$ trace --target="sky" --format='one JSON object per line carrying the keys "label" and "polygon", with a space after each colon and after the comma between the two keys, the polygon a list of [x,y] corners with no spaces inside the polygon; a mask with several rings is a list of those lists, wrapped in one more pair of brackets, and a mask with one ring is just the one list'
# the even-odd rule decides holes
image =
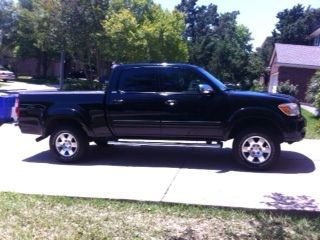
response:
{"label": "sky", "polygon": [[[310,6],[314,8],[320,8],[320,0],[198,0],[198,5],[209,5],[210,3],[214,4],[218,6],[218,12],[221,13],[233,11],[240,11],[240,15],[238,15],[238,23],[244,25],[249,28],[249,29],[252,34],[253,41],[252,42],[254,48],[261,46],[267,36],[270,36],[273,29],[274,29],[277,22],[277,18],[276,17],[277,13],[285,9],[290,9],[295,5],[300,3],[304,6]],[[155,3],[159,3],[164,9],[173,10],[175,6],[182,2],[179,0],[154,0]]]}

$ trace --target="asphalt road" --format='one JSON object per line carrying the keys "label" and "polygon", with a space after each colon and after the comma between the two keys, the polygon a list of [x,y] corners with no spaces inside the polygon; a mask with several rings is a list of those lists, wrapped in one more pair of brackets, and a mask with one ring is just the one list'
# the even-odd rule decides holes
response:
{"label": "asphalt road", "polygon": [[39,143],[35,143],[36,136],[23,134],[12,124],[5,124],[0,127],[0,191],[4,191],[24,193],[117,199],[123,199],[160,202],[169,202],[247,208],[305,210],[320,211],[320,140],[306,140],[292,145],[282,144],[282,151],[279,162],[268,172],[252,172],[244,170],[233,161],[231,155],[231,141],[227,142],[223,149],[172,147],[129,146],[113,146],[105,148],[100,148],[95,145],[91,145],[86,160],[76,165],[66,165],[58,163],[49,151],[48,138]]}

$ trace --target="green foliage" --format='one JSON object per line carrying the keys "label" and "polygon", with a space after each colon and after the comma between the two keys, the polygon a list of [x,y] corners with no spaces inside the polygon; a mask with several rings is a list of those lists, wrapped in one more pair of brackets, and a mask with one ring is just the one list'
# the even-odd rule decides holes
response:
{"label": "green foliage", "polygon": [[254,53],[250,54],[249,59],[248,66],[247,64],[248,79],[255,80],[260,78],[264,72],[265,71],[265,67],[262,59],[258,52],[252,52]]}
{"label": "green foliage", "polygon": [[7,0],[1,0],[0,3],[0,64],[2,64],[1,61],[1,57],[4,56],[9,56],[13,54],[12,51],[15,45],[16,41],[16,37],[17,29],[16,30],[17,22],[17,12],[15,7],[13,1]]}
{"label": "green foliage", "polygon": [[298,92],[298,85],[291,84],[290,81],[291,80],[288,80],[284,82],[280,82],[277,88],[277,92],[283,94],[291,95],[292,96],[296,96],[296,95]]}
{"label": "green foliage", "polygon": [[293,44],[310,45],[310,39],[308,37],[316,28],[320,26],[320,9],[314,9],[310,7],[306,8],[299,4],[290,9],[286,9],[281,12],[277,13],[278,22],[274,31],[273,32],[273,36],[277,42],[282,43]]}
{"label": "green foliage", "polygon": [[154,4],[152,0],[135,0],[131,1],[119,0],[112,1],[104,0],[19,0],[19,19],[18,30],[19,34],[17,51],[20,56],[35,57],[41,60],[42,66],[37,68],[44,71],[38,75],[45,75],[48,61],[51,57],[57,57],[60,52],[64,51],[67,57],[73,60],[79,68],[83,69],[87,77],[93,85],[94,69],[96,69],[99,76],[106,74],[108,65],[114,61],[121,62],[152,61],[187,61],[187,46],[181,38],[184,27],[183,16],[176,11],[172,12],[162,10],[159,5]]}
{"label": "green foliage", "polygon": [[255,91],[259,91],[261,92],[266,91],[266,87],[265,84],[261,83],[259,80],[255,80],[252,82],[252,86],[250,90]]}
{"label": "green foliage", "polygon": [[320,118],[315,116],[311,113],[303,109],[302,110],[302,114],[303,116],[306,120],[306,138],[311,139],[320,139]]}
{"label": "green foliage", "polygon": [[319,95],[320,91],[320,71],[317,71],[313,77],[311,79],[309,84],[308,85],[306,93],[306,100],[307,102],[312,104],[316,104],[316,96]]}
{"label": "green foliage", "polygon": [[271,59],[274,47],[275,40],[274,37],[270,36],[266,38],[261,47],[257,48],[256,50],[258,55],[260,59],[260,61],[262,61],[265,68],[269,66],[270,60]]}
{"label": "green foliage", "polygon": [[66,91],[80,91],[97,90],[101,90],[103,89],[103,85],[98,82],[94,81],[93,84],[87,81],[74,79],[67,79],[61,90]]}
{"label": "green foliage", "polygon": [[19,12],[18,37],[18,45],[17,52],[19,56],[34,57],[39,59],[41,63],[41,69],[39,66],[37,76],[42,76],[46,78],[49,58],[50,59],[56,56],[56,52],[58,48],[58,44],[61,37],[59,34],[59,23],[61,12],[61,5],[59,0],[33,0],[27,1],[20,1]]}
{"label": "green foliage", "polygon": [[315,98],[315,104],[314,104],[317,109],[320,109],[320,93],[319,91]]}
{"label": "green foliage", "polygon": [[161,61],[187,61],[187,45],[180,39],[184,28],[182,15],[177,12],[171,12],[162,10],[159,5],[156,5],[149,1],[139,0],[134,0],[127,8],[119,6],[119,2],[112,3],[108,13],[107,19],[103,23],[104,33],[110,45],[105,52],[111,59],[118,62]]}
{"label": "green foliage", "polygon": [[188,44],[189,54],[189,61],[193,63],[201,66],[212,72],[223,81],[231,83],[237,83],[242,82],[248,78],[248,66],[252,46],[248,43],[251,39],[251,35],[249,31],[245,26],[237,24],[237,17],[239,12],[234,12],[219,14],[217,11],[217,6],[212,4],[205,6],[196,6],[197,0],[182,0],[176,9],[184,14],[185,18],[186,29],[184,33],[184,37]]}

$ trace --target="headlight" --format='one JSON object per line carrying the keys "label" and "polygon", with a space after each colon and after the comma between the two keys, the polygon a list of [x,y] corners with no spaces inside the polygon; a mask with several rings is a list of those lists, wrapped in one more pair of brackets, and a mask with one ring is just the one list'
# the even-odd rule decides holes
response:
{"label": "headlight", "polygon": [[300,114],[300,110],[298,104],[294,103],[287,103],[283,104],[280,104],[278,107],[281,111],[282,112],[286,115],[289,116],[299,116]]}

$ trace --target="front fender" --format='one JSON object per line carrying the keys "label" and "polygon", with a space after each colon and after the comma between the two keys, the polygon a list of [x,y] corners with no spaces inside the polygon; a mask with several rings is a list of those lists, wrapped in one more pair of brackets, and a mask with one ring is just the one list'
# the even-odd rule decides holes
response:
{"label": "front fender", "polygon": [[[246,108],[242,108],[235,111],[230,117],[227,121],[226,125],[225,138],[228,139],[230,138],[230,135],[235,128],[240,125],[244,127],[259,127],[263,128],[270,126],[277,128],[273,130],[282,132],[285,124],[285,121],[281,114],[274,111],[268,108],[262,107],[248,107]],[[263,125],[268,124],[267,126]]]}

